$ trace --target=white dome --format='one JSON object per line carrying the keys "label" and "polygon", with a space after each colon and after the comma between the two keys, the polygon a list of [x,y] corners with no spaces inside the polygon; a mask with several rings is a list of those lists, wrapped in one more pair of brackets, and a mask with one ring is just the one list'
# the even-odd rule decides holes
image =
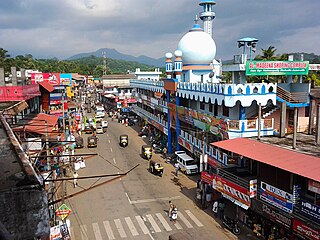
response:
{"label": "white dome", "polygon": [[184,64],[210,64],[215,57],[216,53],[216,46],[214,41],[208,33],[201,31],[192,31],[191,31],[184,35],[180,41],[178,45],[178,49],[182,51],[183,55],[182,59]]}

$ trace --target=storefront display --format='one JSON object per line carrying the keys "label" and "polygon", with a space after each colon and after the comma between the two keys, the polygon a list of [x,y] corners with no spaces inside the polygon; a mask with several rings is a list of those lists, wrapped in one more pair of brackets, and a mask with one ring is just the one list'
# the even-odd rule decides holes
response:
{"label": "storefront display", "polygon": [[293,226],[292,228],[295,235],[300,237],[298,239],[318,240],[320,240],[320,230],[318,229],[316,229],[312,226],[311,226],[304,222],[298,219],[294,219],[293,222]]}

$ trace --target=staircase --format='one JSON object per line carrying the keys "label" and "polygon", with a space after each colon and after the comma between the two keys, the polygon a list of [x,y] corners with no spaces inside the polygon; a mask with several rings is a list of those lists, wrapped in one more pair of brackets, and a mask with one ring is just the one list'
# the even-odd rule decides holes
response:
{"label": "staircase", "polygon": [[278,97],[289,103],[307,103],[308,101],[309,94],[306,92],[290,92],[278,86],[277,87],[277,97]]}

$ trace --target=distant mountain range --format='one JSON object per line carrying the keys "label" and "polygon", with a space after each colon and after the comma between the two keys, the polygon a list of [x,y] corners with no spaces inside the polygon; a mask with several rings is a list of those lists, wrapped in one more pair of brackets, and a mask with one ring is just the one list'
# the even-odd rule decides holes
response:
{"label": "distant mountain range", "polygon": [[77,54],[72,56],[65,60],[74,60],[86,57],[92,56],[92,55],[96,57],[103,57],[103,52],[106,52],[106,57],[109,58],[119,60],[131,61],[141,63],[148,65],[158,67],[162,67],[162,69],[165,65],[165,60],[164,56],[163,58],[156,59],[142,55],[138,57],[134,57],[134,56],[121,53],[114,49],[105,48],[101,48],[94,52],[82,53]]}

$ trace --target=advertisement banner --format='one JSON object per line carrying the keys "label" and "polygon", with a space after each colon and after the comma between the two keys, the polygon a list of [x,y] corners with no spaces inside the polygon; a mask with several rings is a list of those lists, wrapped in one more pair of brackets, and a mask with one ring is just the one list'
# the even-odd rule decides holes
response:
{"label": "advertisement banner", "polygon": [[275,187],[264,182],[261,182],[261,188],[260,199],[286,212],[291,213],[292,213],[293,209],[293,195]]}
{"label": "advertisement banner", "polygon": [[72,74],[70,73],[62,73],[64,74],[60,74],[60,85],[71,86],[72,84]]}
{"label": "advertisement banner", "polygon": [[320,222],[320,207],[316,205],[310,203],[304,200],[301,200],[300,205],[300,211],[305,215],[310,218],[312,218],[316,221]]}
{"label": "advertisement banner", "polygon": [[61,240],[62,238],[62,236],[60,230],[60,225],[57,225],[50,228],[50,240]]}
{"label": "advertisement banner", "polygon": [[249,189],[250,193],[250,198],[253,198],[257,196],[257,179],[253,179],[255,180],[250,180],[250,185]]}
{"label": "advertisement banner", "polygon": [[246,66],[246,75],[249,76],[257,76],[278,75],[308,75],[309,67],[309,62],[307,61],[247,61]]}
{"label": "advertisement banner", "polygon": [[320,234],[319,230],[314,229],[310,226],[309,226],[301,221],[296,219],[294,219],[293,222],[293,231],[304,239],[315,240],[320,240]]}
{"label": "advertisement banner", "polygon": [[185,148],[191,152],[193,152],[193,145],[190,144],[190,143],[179,137],[178,139],[178,143]]}
{"label": "advertisement banner", "polygon": [[212,185],[214,189],[222,193],[224,197],[228,198],[231,201],[245,209],[249,209],[251,202],[249,195],[249,190],[246,189],[226,179],[214,174],[213,185]]}
{"label": "advertisement banner", "polygon": [[47,81],[52,85],[60,85],[60,74],[58,73],[31,73],[31,83],[34,84],[38,84],[38,83],[43,81]]}
{"label": "advertisement banner", "polygon": [[202,181],[210,185],[212,184],[214,177],[214,175],[212,175],[204,171],[202,171],[201,174],[201,181]]}

